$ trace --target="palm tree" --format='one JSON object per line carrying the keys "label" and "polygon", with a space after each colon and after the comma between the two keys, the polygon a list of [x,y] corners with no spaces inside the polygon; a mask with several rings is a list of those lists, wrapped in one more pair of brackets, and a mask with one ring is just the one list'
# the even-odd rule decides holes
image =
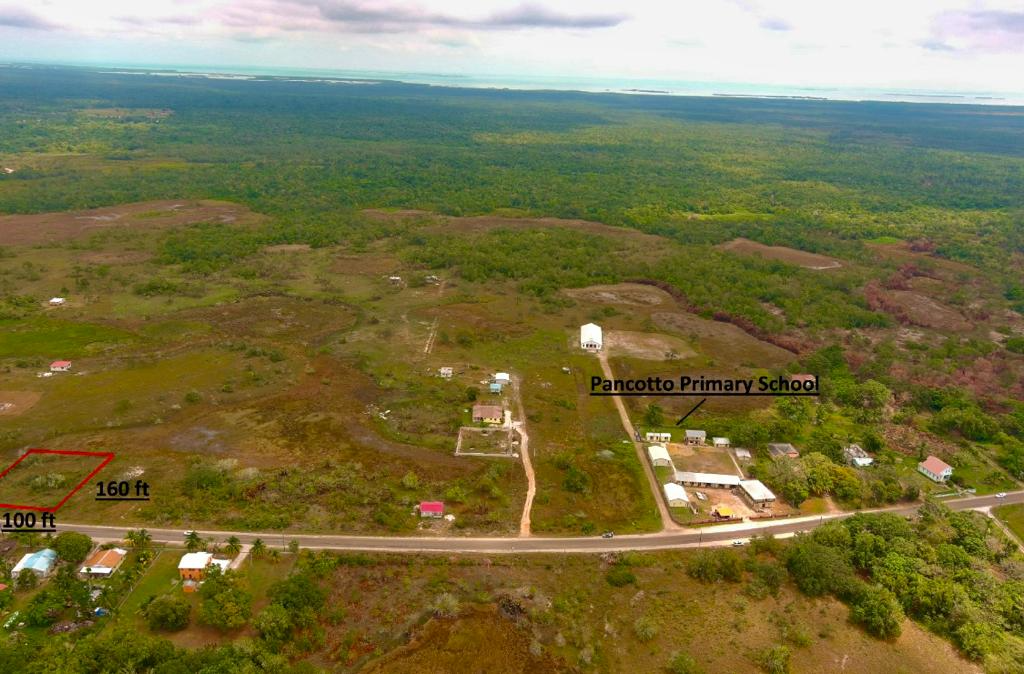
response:
{"label": "palm tree", "polygon": [[146,548],[152,541],[152,537],[146,529],[141,529],[137,530],[131,530],[126,534],[126,538],[131,545],[136,548]]}
{"label": "palm tree", "polygon": [[267,549],[266,545],[260,537],[254,540],[251,548],[250,553],[253,558],[260,558],[266,553]]}
{"label": "palm tree", "polygon": [[195,530],[191,530],[186,533],[185,538],[186,547],[189,552],[194,552],[204,547],[204,541]]}
{"label": "palm tree", "polygon": [[242,546],[238,537],[233,535],[226,540],[225,551],[234,557],[240,553]]}

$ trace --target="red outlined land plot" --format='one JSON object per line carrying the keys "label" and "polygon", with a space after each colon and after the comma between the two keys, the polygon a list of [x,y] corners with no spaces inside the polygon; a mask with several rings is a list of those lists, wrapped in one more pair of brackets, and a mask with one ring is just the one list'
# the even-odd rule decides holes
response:
{"label": "red outlined land plot", "polygon": [[[68,450],[55,450],[35,448],[28,450],[0,474],[0,509],[28,510],[54,513],[61,507],[96,475],[103,468],[112,461],[115,455],[110,452],[95,452]],[[27,472],[25,465],[37,462],[39,458],[62,462],[58,465],[69,464],[65,470],[74,471],[74,476],[55,473],[68,481],[68,486],[63,486],[60,480],[54,489],[65,495],[54,505],[23,503],[8,503],[9,498],[17,492],[24,491],[17,476],[21,472]],[[84,471],[89,471],[79,482],[74,482],[75,478]],[[32,500],[22,497],[17,500]],[[16,470],[22,464],[21,470]],[[48,477],[55,474],[51,472]]]}

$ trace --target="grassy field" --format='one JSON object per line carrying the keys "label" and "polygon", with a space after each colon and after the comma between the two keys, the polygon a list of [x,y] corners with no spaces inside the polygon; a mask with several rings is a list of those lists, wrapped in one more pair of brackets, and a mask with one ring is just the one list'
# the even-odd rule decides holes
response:
{"label": "grassy field", "polygon": [[1018,540],[1024,540],[1024,505],[1020,504],[1000,506],[993,508],[993,513],[1006,524],[1009,529],[1017,536]]}

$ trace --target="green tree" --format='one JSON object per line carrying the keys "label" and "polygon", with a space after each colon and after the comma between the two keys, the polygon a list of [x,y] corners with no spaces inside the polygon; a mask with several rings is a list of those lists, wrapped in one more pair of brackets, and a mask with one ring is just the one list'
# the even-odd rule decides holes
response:
{"label": "green tree", "polygon": [[50,546],[57,553],[59,558],[72,564],[77,564],[82,562],[93,547],[92,539],[88,536],[77,532],[69,531],[61,533],[55,537]]}
{"label": "green tree", "polygon": [[241,585],[239,578],[231,571],[221,574],[219,567],[211,566],[207,571],[203,582],[199,590],[200,604],[198,613],[200,622],[221,630],[237,629],[245,624],[250,618],[252,597]]}
{"label": "green tree", "polygon": [[189,530],[185,535],[185,541],[186,549],[190,552],[195,552],[205,548],[205,541],[196,530]]}
{"label": "green tree", "polygon": [[240,540],[237,536],[233,535],[227,539],[225,546],[225,552],[231,556],[235,556],[239,554],[242,548]]}
{"label": "green tree", "polygon": [[667,668],[670,674],[704,674],[704,670],[695,660],[692,656],[686,653],[676,652],[671,655]]}
{"label": "green tree", "polygon": [[264,640],[277,644],[285,642],[291,634],[293,627],[291,615],[287,609],[279,604],[270,604],[254,619],[253,623],[256,630]]}
{"label": "green tree", "polygon": [[126,540],[135,548],[140,549],[148,547],[152,543],[152,538],[148,531],[144,529],[133,530],[129,530],[126,535]]}
{"label": "green tree", "polygon": [[899,602],[894,594],[888,589],[878,586],[867,586],[861,591],[851,607],[851,617],[853,621],[862,625],[870,634],[885,639],[897,638],[900,634],[903,612]]}
{"label": "green tree", "polygon": [[656,427],[661,427],[664,423],[664,413],[662,408],[654,402],[647,405],[644,414],[644,421],[647,426]]}
{"label": "green tree", "polygon": [[154,599],[142,609],[150,629],[154,630],[179,631],[187,627],[190,619],[191,605],[185,597],[177,593],[160,596]]}
{"label": "green tree", "polygon": [[253,542],[250,551],[250,555],[255,559],[263,558],[267,552],[267,546],[261,538],[256,538]]}

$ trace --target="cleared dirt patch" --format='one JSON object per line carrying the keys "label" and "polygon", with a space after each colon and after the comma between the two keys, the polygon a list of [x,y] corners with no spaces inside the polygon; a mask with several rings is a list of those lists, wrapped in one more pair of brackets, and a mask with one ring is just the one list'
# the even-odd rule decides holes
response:
{"label": "cleared dirt patch", "polygon": [[718,474],[738,475],[736,468],[728,454],[728,449],[690,446],[682,443],[671,443],[668,447],[676,469],[682,471],[713,473]]}
{"label": "cleared dirt patch", "polygon": [[974,326],[958,312],[944,304],[932,298],[917,292],[897,290],[888,293],[890,301],[900,308],[909,321],[913,324],[940,330],[968,331]]}
{"label": "cleared dirt patch", "polygon": [[781,246],[771,246],[743,238],[738,238],[729,242],[718,245],[719,249],[739,254],[749,255],[783,262],[814,270],[822,270],[840,268],[842,263],[831,257]]}
{"label": "cleared dirt patch", "polygon": [[253,213],[243,206],[226,202],[203,200],[142,202],[82,211],[0,216],[0,245],[27,245],[70,240],[85,234],[112,228],[160,228],[177,227],[201,222],[228,223],[242,223],[255,221],[263,217]]}
{"label": "cleared dirt patch", "polygon": [[629,331],[607,331],[605,335],[605,346],[614,356],[625,356],[647,360],[671,360],[690,357],[696,355],[695,351],[681,339],[667,335]]}
{"label": "cleared dirt patch", "polygon": [[34,406],[41,399],[41,393],[32,391],[0,391],[0,416],[17,416],[25,412]]}
{"label": "cleared dirt patch", "polygon": [[696,341],[701,352],[715,359],[728,367],[742,366],[748,364],[753,367],[768,368],[780,366],[791,362],[796,356],[786,350],[753,337],[731,323],[710,320],[686,313],[657,312],[652,314],[652,318],[658,328],[676,332]]}
{"label": "cleared dirt patch", "polygon": [[654,306],[673,303],[673,299],[666,292],[652,286],[630,283],[622,283],[610,285],[596,285],[583,288],[562,290],[566,295],[584,301],[612,304],[620,304],[638,306]]}

